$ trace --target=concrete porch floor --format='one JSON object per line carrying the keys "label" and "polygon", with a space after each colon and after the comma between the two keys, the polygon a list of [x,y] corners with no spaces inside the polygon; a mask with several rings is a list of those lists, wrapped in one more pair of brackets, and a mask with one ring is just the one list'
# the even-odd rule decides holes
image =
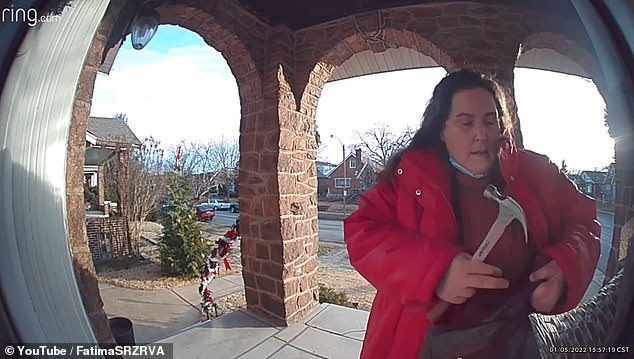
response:
{"label": "concrete porch floor", "polygon": [[251,358],[255,359],[270,358],[280,359],[285,358],[359,358],[369,312],[324,303],[319,306],[302,321],[286,327],[277,327],[247,309],[226,314],[212,320],[186,328],[174,335],[159,341],[159,343],[174,343],[174,358]]}

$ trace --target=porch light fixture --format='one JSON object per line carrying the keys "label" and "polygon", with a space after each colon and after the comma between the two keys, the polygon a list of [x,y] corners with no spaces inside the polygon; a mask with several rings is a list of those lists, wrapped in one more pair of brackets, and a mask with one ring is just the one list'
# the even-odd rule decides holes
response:
{"label": "porch light fixture", "polygon": [[159,25],[159,15],[155,10],[143,7],[135,17],[131,25],[131,40],[133,48],[137,50],[143,49],[150,41],[156,33]]}

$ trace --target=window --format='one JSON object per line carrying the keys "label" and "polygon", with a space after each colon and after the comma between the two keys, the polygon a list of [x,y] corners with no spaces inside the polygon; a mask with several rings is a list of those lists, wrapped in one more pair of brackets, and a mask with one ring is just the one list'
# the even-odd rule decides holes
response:
{"label": "window", "polygon": [[[335,181],[335,188],[344,188],[344,178],[336,178]],[[345,188],[350,188],[350,178],[345,178]]]}
{"label": "window", "polygon": [[353,169],[356,168],[356,159],[352,158],[349,161],[349,168]]}

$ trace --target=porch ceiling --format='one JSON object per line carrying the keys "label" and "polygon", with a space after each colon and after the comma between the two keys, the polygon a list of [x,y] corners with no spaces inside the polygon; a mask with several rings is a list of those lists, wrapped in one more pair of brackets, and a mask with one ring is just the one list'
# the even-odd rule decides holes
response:
{"label": "porch ceiling", "polygon": [[114,154],[115,151],[111,149],[101,148],[87,148],[85,152],[85,165],[91,165],[96,166],[100,165],[106,161],[110,157]]}
{"label": "porch ceiling", "polygon": [[[460,1],[438,0],[323,0],[317,1],[313,0],[237,0],[247,9],[266,23],[273,25],[284,25],[293,30],[298,30],[340,18],[364,12],[402,6],[426,4],[460,3]],[[480,2],[488,4],[512,5],[569,19],[576,18],[576,12],[569,1],[535,0],[489,0]]]}
{"label": "porch ceiling", "polygon": [[[329,82],[360,76],[399,70],[438,67],[439,65],[430,57],[410,49],[401,47],[396,49],[389,49],[380,53],[375,53],[369,50],[357,53],[347,60],[337,68],[329,80]],[[522,54],[515,63],[517,67],[552,71],[587,78],[591,78],[584,69],[572,60],[551,49],[531,49]]]}
{"label": "porch ceiling", "polygon": [[392,71],[409,69],[437,67],[439,66],[432,58],[421,53],[408,48],[401,47],[396,49],[392,48],[380,53],[375,53],[369,50],[357,53],[347,60],[336,69],[329,80],[329,82],[359,76]]}
{"label": "porch ceiling", "polygon": [[[273,25],[283,25],[293,30],[299,30],[333,20],[355,14],[387,8],[412,5],[460,3],[460,1],[440,0],[322,0],[318,1],[276,0],[263,1],[259,0],[237,0],[247,9],[266,23]],[[329,81],[333,81],[365,75],[407,69],[438,67],[437,63],[430,57],[407,48],[399,48],[377,53],[368,50],[354,55],[335,70]],[[532,49],[521,55],[517,62],[517,67],[547,70],[588,78],[590,77],[584,69],[568,58],[552,50],[544,49]],[[535,0],[488,0],[482,2],[489,5],[497,4],[514,6],[537,12],[543,12],[570,21],[579,21],[575,10],[569,1]]]}

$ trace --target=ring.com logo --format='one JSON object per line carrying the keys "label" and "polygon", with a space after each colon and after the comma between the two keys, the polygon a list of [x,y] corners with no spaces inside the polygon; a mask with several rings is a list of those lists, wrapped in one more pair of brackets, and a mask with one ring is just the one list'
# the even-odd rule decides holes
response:
{"label": "ring.com logo", "polygon": [[57,22],[61,15],[45,15],[39,16],[37,9],[31,8],[26,9],[22,8],[16,8],[12,3],[9,7],[1,9],[0,16],[0,22],[21,22],[26,24],[31,27],[35,26],[39,22]]}

